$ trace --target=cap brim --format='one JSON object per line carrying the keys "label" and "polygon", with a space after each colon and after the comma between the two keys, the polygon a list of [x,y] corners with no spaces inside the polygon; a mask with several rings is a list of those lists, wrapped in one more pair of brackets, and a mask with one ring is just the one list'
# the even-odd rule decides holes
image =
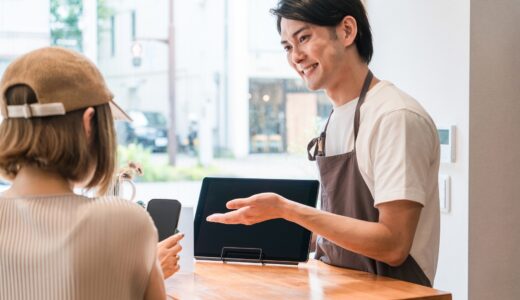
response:
{"label": "cap brim", "polygon": [[129,122],[131,122],[133,121],[129,115],[113,101],[111,100],[109,103],[110,108],[113,116],[115,120],[121,120]]}

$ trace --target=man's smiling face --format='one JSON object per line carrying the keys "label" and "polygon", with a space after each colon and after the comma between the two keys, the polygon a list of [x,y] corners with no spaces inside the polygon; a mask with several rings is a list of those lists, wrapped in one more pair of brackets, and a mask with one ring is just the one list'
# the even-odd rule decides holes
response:
{"label": "man's smiling face", "polygon": [[281,31],[281,44],[287,54],[287,60],[290,65],[304,80],[310,90],[327,89],[328,85],[335,84],[335,79],[339,78],[336,73],[340,70],[339,66],[341,62],[344,51],[344,47],[341,42],[337,37],[335,28],[319,26],[301,21],[293,20],[282,18],[280,23]]}

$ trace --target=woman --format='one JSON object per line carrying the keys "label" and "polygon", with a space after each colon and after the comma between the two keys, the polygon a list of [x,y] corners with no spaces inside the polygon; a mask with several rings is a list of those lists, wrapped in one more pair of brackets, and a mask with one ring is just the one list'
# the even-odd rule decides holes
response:
{"label": "woman", "polygon": [[113,197],[88,198],[74,193],[74,187],[81,187],[95,191],[97,195],[104,195],[112,180],[115,167],[116,141],[112,115],[125,118],[126,114],[116,106],[100,72],[87,58],[72,51],[55,47],[49,47],[33,51],[15,60],[6,70],[0,84],[0,108],[4,119],[0,126],[0,172],[13,184],[0,197],[0,299],[164,299],[166,295],[162,273],[157,258],[157,232],[147,212],[133,203]]}

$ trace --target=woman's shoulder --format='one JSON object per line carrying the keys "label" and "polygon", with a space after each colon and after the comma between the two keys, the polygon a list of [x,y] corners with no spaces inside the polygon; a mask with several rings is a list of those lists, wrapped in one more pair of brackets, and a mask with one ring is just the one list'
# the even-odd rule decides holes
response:
{"label": "woman's shoulder", "polygon": [[94,212],[99,215],[103,216],[114,215],[112,216],[122,220],[131,219],[143,219],[150,222],[150,217],[146,211],[143,207],[135,203],[121,198],[109,196],[91,198],[88,204],[90,211]]}
{"label": "woman's shoulder", "polygon": [[92,226],[105,226],[107,230],[110,228],[120,231],[137,231],[155,232],[155,227],[147,211],[139,205],[130,201],[116,197],[98,197],[94,198],[87,198],[82,204],[83,208],[81,211],[82,217]]}

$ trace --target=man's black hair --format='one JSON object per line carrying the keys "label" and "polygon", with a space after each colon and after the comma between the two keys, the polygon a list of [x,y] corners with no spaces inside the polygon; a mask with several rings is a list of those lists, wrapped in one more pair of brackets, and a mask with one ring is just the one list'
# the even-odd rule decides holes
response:
{"label": "man's black hair", "polygon": [[370,26],[365,9],[360,0],[280,0],[276,8],[271,9],[270,12],[277,17],[277,28],[279,33],[281,33],[281,18],[300,21],[320,26],[335,27],[342,21],[345,16],[351,16],[357,21],[357,35],[354,42],[362,59],[368,64],[372,57],[373,53],[372,36]]}

